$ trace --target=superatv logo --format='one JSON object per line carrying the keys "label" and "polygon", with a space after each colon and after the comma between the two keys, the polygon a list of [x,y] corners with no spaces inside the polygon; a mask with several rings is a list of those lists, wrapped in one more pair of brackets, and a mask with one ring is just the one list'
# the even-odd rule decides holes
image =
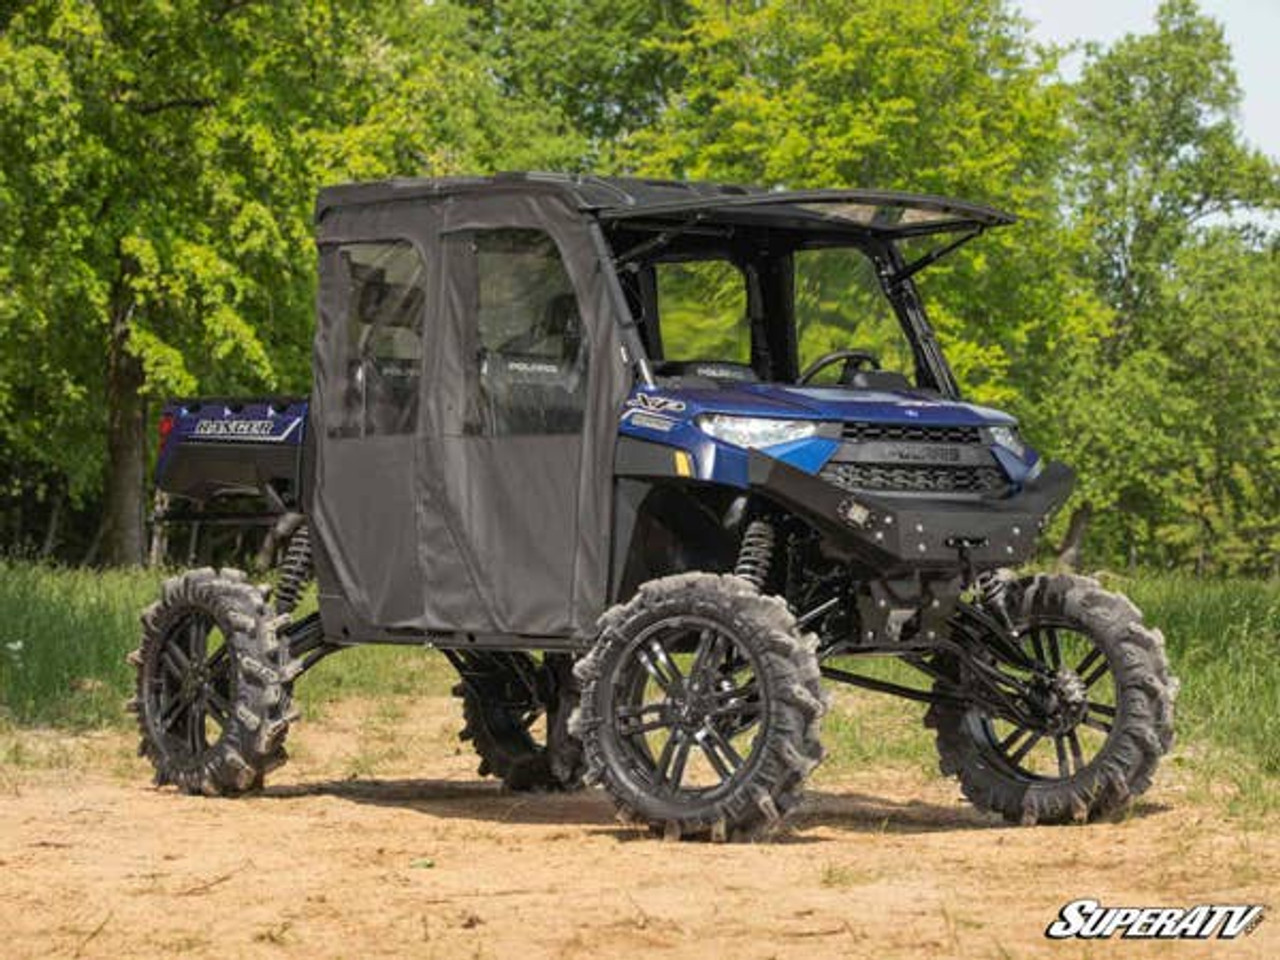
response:
{"label": "superatv logo", "polygon": [[206,420],[198,421],[194,432],[196,436],[207,438],[271,438],[275,424],[270,420]]}
{"label": "superatv logo", "polygon": [[1199,905],[1187,908],[1142,907],[1103,907],[1097,900],[1079,899],[1063,905],[1056,920],[1047,927],[1045,934],[1049,939],[1106,939],[1116,936],[1126,939],[1185,940],[1232,939],[1252,932],[1263,919],[1264,909],[1263,905]]}

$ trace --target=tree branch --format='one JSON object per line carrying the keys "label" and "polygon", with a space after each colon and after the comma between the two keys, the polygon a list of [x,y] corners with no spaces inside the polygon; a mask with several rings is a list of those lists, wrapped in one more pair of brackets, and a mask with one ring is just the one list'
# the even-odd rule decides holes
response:
{"label": "tree branch", "polygon": [[255,0],[227,0],[226,4],[219,10],[213,13],[211,19],[213,23],[219,23],[229,16],[244,8],[251,6],[255,4]]}
{"label": "tree branch", "polygon": [[181,97],[149,103],[129,104],[129,109],[141,115],[146,116],[177,108],[200,109],[206,109],[216,105],[216,99],[207,97]]}

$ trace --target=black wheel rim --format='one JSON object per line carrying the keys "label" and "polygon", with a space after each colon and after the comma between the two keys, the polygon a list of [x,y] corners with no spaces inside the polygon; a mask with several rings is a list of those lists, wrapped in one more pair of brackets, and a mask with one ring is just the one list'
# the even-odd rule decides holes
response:
{"label": "black wheel rim", "polygon": [[165,633],[152,663],[147,685],[147,713],[154,738],[170,756],[197,763],[222,738],[234,715],[235,692],[234,649],[210,615],[200,612],[191,612],[179,618]]}
{"label": "black wheel rim", "polygon": [[545,723],[540,724],[546,714],[546,705],[551,689],[546,667],[526,654],[464,652],[459,655],[467,696],[493,736],[509,745],[522,747],[531,752],[540,752],[543,748],[538,737],[545,737]]}
{"label": "black wheel rim", "polygon": [[967,718],[981,749],[1001,766],[1026,780],[1067,780],[1079,775],[1093,764],[1111,738],[1119,708],[1114,670],[1104,650],[1077,626],[1060,619],[1042,619],[1018,629],[1016,636],[1024,652],[1043,669],[1035,673],[1002,664],[998,667],[1004,675],[1034,691],[1029,698],[1034,721],[996,718],[974,711]]}
{"label": "black wheel rim", "polygon": [[612,719],[628,764],[651,792],[675,799],[715,799],[748,774],[760,752],[768,701],[756,656],[725,627],[707,618],[683,617],[673,621],[661,621],[645,628],[627,648],[615,675]]}

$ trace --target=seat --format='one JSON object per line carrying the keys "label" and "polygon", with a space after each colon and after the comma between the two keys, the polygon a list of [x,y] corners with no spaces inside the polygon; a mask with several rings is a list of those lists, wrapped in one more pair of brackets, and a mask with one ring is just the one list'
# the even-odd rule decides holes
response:
{"label": "seat", "polygon": [[909,391],[914,389],[909,379],[903,374],[897,371],[877,370],[857,370],[844,385],[854,389],[885,391]]}
{"label": "seat", "polygon": [[749,364],[729,361],[711,360],[664,360],[654,364],[653,373],[659,377],[702,378],[714,381],[725,381],[747,383],[759,383],[759,377]]}

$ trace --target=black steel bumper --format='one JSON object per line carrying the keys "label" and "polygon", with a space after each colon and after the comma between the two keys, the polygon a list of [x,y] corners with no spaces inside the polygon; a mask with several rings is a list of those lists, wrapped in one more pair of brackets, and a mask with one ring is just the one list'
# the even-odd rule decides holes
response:
{"label": "black steel bumper", "polygon": [[752,489],[809,521],[824,534],[829,549],[850,562],[864,566],[884,577],[921,570],[989,569],[1023,563],[1031,557],[1038,538],[1050,516],[1068,497],[1076,481],[1072,469],[1059,462],[1048,463],[1040,475],[1013,495],[995,498],[951,498],[929,495],[888,495],[846,491],[781,461],[752,450],[749,457],[749,479]]}

